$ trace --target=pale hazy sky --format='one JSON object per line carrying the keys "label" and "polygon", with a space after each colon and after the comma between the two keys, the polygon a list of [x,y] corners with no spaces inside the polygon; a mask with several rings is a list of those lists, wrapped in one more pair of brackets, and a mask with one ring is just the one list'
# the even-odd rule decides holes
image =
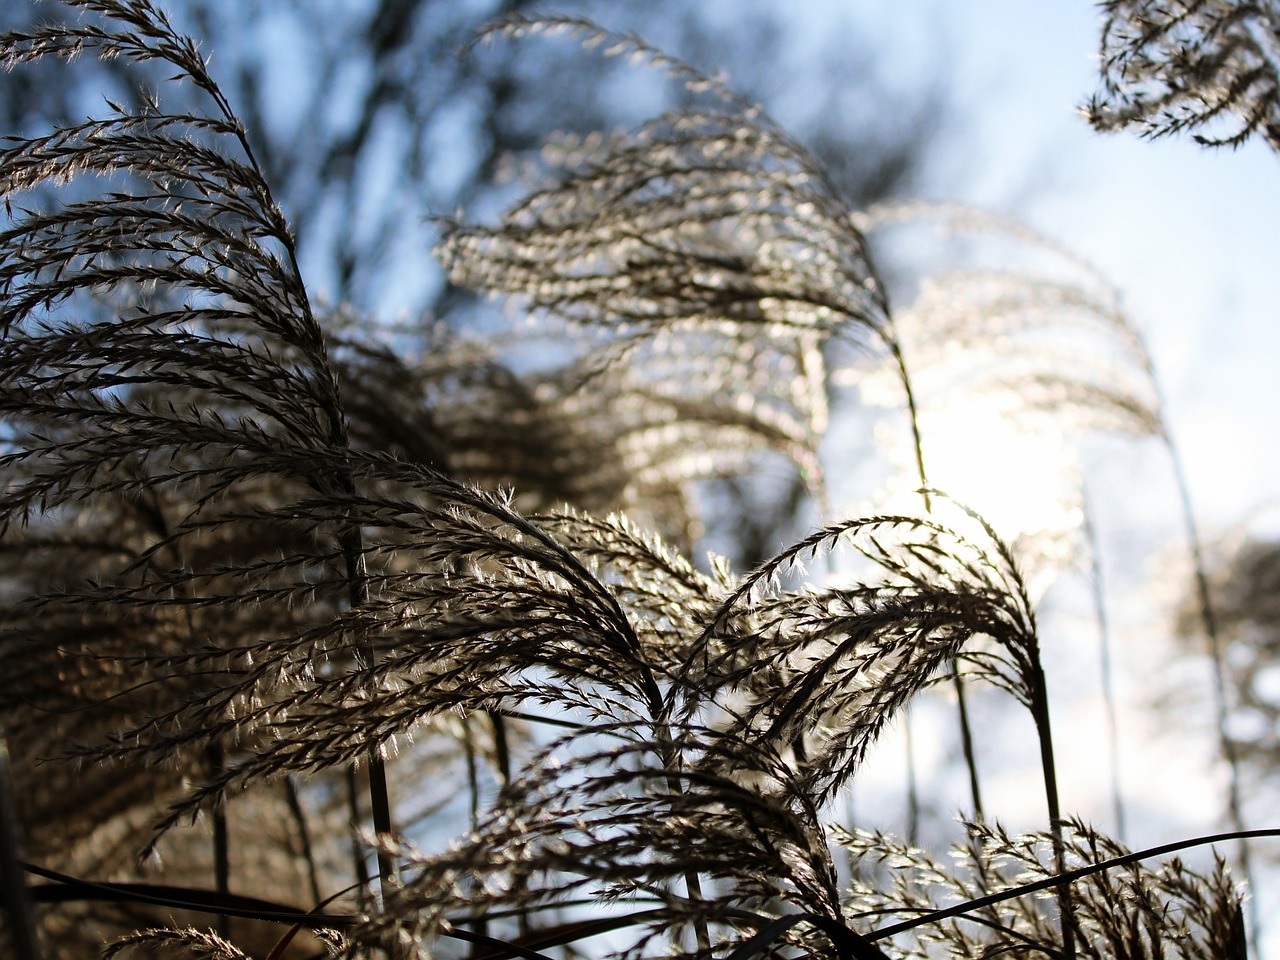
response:
{"label": "pale hazy sky", "polygon": [[[1123,291],[1132,321],[1144,331],[1162,379],[1173,428],[1184,451],[1195,499],[1207,523],[1231,525],[1280,495],[1280,192],[1280,159],[1258,140],[1237,151],[1203,149],[1187,139],[1151,142],[1126,133],[1103,136],[1091,132],[1075,109],[1097,87],[1095,62],[1101,16],[1093,4],[1078,2],[873,0],[853,5],[877,49],[919,71],[934,61],[949,81],[959,115],[952,128],[959,142],[942,152],[929,189],[940,199],[961,200],[1015,214],[1092,261]],[[815,14],[832,4],[813,3]]]}
{"label": "pale hazy sky", "polygon": [[[869,0],[847,3],[798,0],[791,7],[823,32],[842,22],[906,78],[928,76],[945,82],[952,110],[922,191],[927,199],[968,203],[1017,217],[1088,259],[1121,290],[1131,321],[1144,333],[1162,383],[1170,426],[1182,451],[1197,512],[1210,540],[1276,511],[1280,488],[1280,159],[1258,140],[1236,151],[1203,149],[1187,139],[1150,142],[1128,133],[1095,135],[1078,115],[1077,106],[1096,90],[1100,12],[1084,0]],[[1212,737],[1158,720],[1151,708],[1159,685],[1178,682],[1176,662],[1153,658],[1152,642],[1169,629],[1162,617],[1188,590],[1182,571],[1159,584],[1162,562],[1181,542],[1176,496],[1157,452],[1143,459],[1116,445],[1101,448],[1117,461],[1097,464],[1105,559],[1110,565],[1118,685],[1121,689],[1123,769],[1131,801],[1131,841],[1158,842],[1184,830],[1213,829],[1223,793],[1223,771],[1213,763]],[[1104,736],[1096,693],[1096,627],[1089,622],[1086,598],[1057,596],[1058,617],[1046,626],[1050,682],[1065,693],[1054,705],[1066,805],[1108,828]],[[993,774],[992,792],[1036,806],[1035,789],[1010,766]],[[1280,910],[1264,888],[1258,895],[1272,934],[1269,953],[1280,956]],[[922,750],[946,750],[945,729],[930,739],[928,713],[920,719]],[[1186,712],[1209,710],[1203,677],[1194,678]],[[887,771],[884,789],[892,799],[895,772]],[[1133,822],[1144,809],[1149,818],[1134,831]]]}

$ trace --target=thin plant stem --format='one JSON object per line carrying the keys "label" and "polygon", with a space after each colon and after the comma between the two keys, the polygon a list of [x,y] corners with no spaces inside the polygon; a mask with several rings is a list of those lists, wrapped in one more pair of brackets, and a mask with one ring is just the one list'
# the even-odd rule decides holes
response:
{"label": "thin plant stem", "polygon": [[890,340],[888,345],[899,375],[899,379],[904,391],[913,443],[913,450],[920,492],[923,500],[926,512],[932,513],[931,487],[927,476],[919,418],[919,413],[912,382],[901,346],[895,341]]}
{"label": "thin plant stem", "polygon": [[284,778],[284,788],[286,801],[298,832],[300,851],[307,870],[307,876],[313,904],[318,905],[323,898],[320,889],[316,859],[307,817],[295,780],[291,775]]}
{"label": "thin plant stem", "polygon": [[1101,553],[1091,505],[1085,486],[1081,483],[1082,513],[1082,527],[1089,564],[1088,577],[1099,637],[1100,676],[1109,755],[1109,771],[1111,783],[1113,813],[1116,823],[1116,834],[1121,843],[1127,840],[1127,822],[1121,782],[1120,742],[1111,647],[1111,636],[1109,618],[1107,613]]}
{"label": "thin plant stem", "polygon": [[[379,745],[375,744],[368,751],[367,788],[375,837],[385,839],[393,836],[394,832],[385,761]],[[357,520],[353,517],[341,540],[346,560],[349,607],[355,611],[369,602],[369,589],[364,554],[363,534]],[[385,905],[388,885],[397,875],[396,862],[381,843],[376,850],[379,896]],[[357,669],[373,670],[377,663],[376,652],[365,645],[357,650]],[[403,954],[403,948],[393,938],[382,946],[386,956],[395,960]],[[348,470],[339,477],[344,493],[354,496],[355,490],[354,478]],[[343,445],[346,441],[346,423],[334,420],[334,432],[340,432]],[[353,837],[357,851],[357,861],[362,871],[364,862],[357,839]],[[351,793],[352,814],[358,810],[355,793]],[[353,830],[361,821],[353,817]],[[358,880],[367,878],[358,871]]]}
{"label": "thin plant stem", "polygon": [[499,779],[499,785],[504,787],[511,781],[512,773],[512,767],[509,738],[506,719],[499,711],[488,711],[487,715],[492,729],[494,748],[494,766]]}
{"label": "thin plant stem", "polygon": [[470,825],[473,830],[478,828],[480,808],[480,790],[474,738],[468,717],[463,723],[463,733],[462,737],[468,787],[468,813]]}
{"label": "thin plant stem", "polygon": [[[1220,752],[1228,767],[1228,822],[1240,836],[1238,863],[1246,885],[1254,887],[1251,856],[1242,804],[1240,759],[1227,730],[1229,712],[1228,685],[1221,639],[1218,627],[1200,533],[1183,458],[1168,424],[1165,401],[1150,352],[1140,338],[1134,333],[1144,358],[1147,374],[1156,396],[1157,421],[1162,425],[1158,435],[1168,454],[1178,496],[1184,531],[1192,561],[1198,613],[1211,663],[1215,721]],[[1247,900],[1251,949],[1256,955],[1261,952],[1260,925],[1257,898],[1252,897]]]}
{"label": "thin plant stem", "polygon": [[[212,825],[212,845],[215,889],[217,893],[224,895],[229,893],[230,873],[230,862],[228,824],[225,800],[215,805],[211,813]],[[209,765],[215,776],[223,771],[225,763],[222,747],[216,743],[208,749],[208,759]],[[225,939],[230,938],[230,918],[221,914],[217,919],[217,933]]]}
{"label": "thin plant stem", "polygon": [[[1056,873],[1063,875],[1066,871],[1065,843],[1062,834],[1063,824],[1061,813],[1046,683],[1038,651],[1032,650],[1031,710],[1036,727],[1048,816],[1053,847]],[[1064,956],[1069,960],[1075,956],[1075,934],[1070,884],[1065,882],[1058,885],[1056,891]]]}
{"label": "thin plant stem", "polygon": [[[1215,724],[1217,730],[1219,750],[1228,767],[1228,814],[1230,826],[1240,835],[1238,864],[1246,884],[1253,888],[1254,880],[1241,794],[1241,762],[1227,729],[1229,710],[1228,687],[1224,657],[1199,528],[1183,459],[1173,434],[1167,425],[1166,405],[1150,352],[1140,338],[1134,333],[1145,361],[1147,375],[1155,392],[1157,420],[1162,426],[1158,435],[1168,455],[1178,496],[1184,531],[1192,561],[1198,613],[1212,669]],[[1257,898],[1252,896],[1247,903],[1251,949],[1256,955],[1261,952],[1260,927]]]}
{"label": "thin plant stem", "polygon": [[[1162,437],[1169,456],[1179,497],[1185,534],[1192,560],[1198,610],[1211,664],[1213,688],[1215,724],[1217,730],[1219,750],[1228,767],[1228,816],[1231,827],[1238,833],[1247,833],[1243,809],[1241,785],[1241,764],[1237,749],[1228,732],[1228,723],[1230,710],[1224,651],[1212,597],[1201,538],[1183,461],[1172,434],[1166,430]],[[1260,953],[1260,920],[1256,898],[1249,898],[1247,908],[1249,915],[1250,941],[1254,954]],[[1254,886],[1250,844],[1243,838],[1239,845],[1238,863],[1246,885]]]}
{"label": "thin plant stem", "polygon": [[909,844],[914,846],[918,843],[920,820],[920,805],[914,745],[913,727],[911,723],[911,711],[909,706],[903,710],[903,739],[906,762],[907,786],[907,839]]}
{"label": "thin plant stem", "polygon": [[[906,402],[920,493],[926,513],[932,513],[932,500],[925,465],[917,406],[911,380],[900,345],[896,340],[889,339],[889,347],[898,371]],[[909,843],[916,844],[919,831],[920,807],[912,730],[912,712],[908,709],[903,712],[903,723],[907,784],[907,835]]]}
{"label": "thin plant stem", "polygon": [[975,749],[967,703],[967,698],[961,678],[958,671],[953,671],[950,678],[953,692],[955,694],[961,731],[962,748],[969,780],[970,791],[974,818],[978,820],[984,819],[984,814],[976,760],[974,753]]}
{"label": "thin plant stem", "polygon": [[[475,737],[471,725],[474,715],[464,719],[462,723],[462,738],[468,786],[468,813],[470,826],[473,831],[478,828],[480,815],[480,793],[479,774],[476,754]],[[478,914],[467,924],[471,932],[483,937],[488,935],[488,919],[486,914]],[[473,887],[476,881],[469,880]]]}
{"label": "thin plant stem", "polygon": [[[851,835],[857,832],[858,814],[854,784],[852,780],[844,788],[845,826]],[[853,851],[844,847],[845,865],[850,882],[856,877],[859,864]]]}
{"label": "thin plant stem", "polygon": [[[499,781],[499,788],[505,788],[511,781],[513,774],[509,732],[506,715],[496,710],[489,710],[486,714],[491,724],[494,748],[494,765]],[[532,930],[527,909],[521,907],[516,915],[520,937],[528,937]]]}
{"label": "thin plant stem", "polygon": [[7,743],[0,738],[0,898],[6,915],[9,939],[15,952],[15,960],[41,960],[36,936],[34,920],[19,852],[18,823],[10,779]]}
{"label": "thin plant stem", "polygon": [[[378,754],[370,759],[368,783],[374,828],[377,835],[385,837],[392,836],[393,826],[390,814],[390,805],[385,762]],[[380,849],[377,855],[380,885],[385,885],[388,879],[395,875],[395,863],[385,852]]]}
{"label": "thin plant stem", "polygon": [[361,793],[357,780],[356,767],[347,767],[346,785],[350,826],[351,852],[353,863],[353,871],[357,887],[358,908],[364,913],[368,909],[370,886],[370,879],[363,849],[359,841],[358,832],[362,817],[359,800]]}
{"label": "thin plant stem", "polygon": [[[890,340],[888,345],[896,366],[904,392],[912,437],[914,455],[920,492],[926,514],[932,513],[932,499],[925,461],[918,409],[911,378],[901,346],[896,340]],[[979,771],[977,766],[975,743],[958,663],[951,675],[952,688],[956,697],[959,733],[969,781],[971,806],[975,817],[980,820],[983,816]],[[911,769],[908,779],[914,792],[915,774]],[[904,719],[904,726],[910,726],[910,713]],[[918,810],[918,801],[913,801],[912,807]],[[909,757],[908,764],[915,762]]]}

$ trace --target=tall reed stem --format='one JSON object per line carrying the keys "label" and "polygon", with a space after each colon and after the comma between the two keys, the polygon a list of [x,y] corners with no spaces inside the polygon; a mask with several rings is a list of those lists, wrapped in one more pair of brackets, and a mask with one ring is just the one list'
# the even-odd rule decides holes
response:
{"label": "tall reed stem", "polygon": [[[1063,830],[1047,692],[1047,684],[1037,648],[1031,652],[1032,669],[1031,684],[1031,710],[1037,733],[1048,817],[1054,852],[1055,872],[1061,875],[1067,871]],[[1069,960],[1075,956],[1075,928],[1069,883],[1062,883],[1056,887],[1064,956]]]}
{"label": "tall reed stem", "polygon": [[[919,487],[926,515],[932,513],[932,498],[925,463],[918,411],[911,378],[901,346],[896,340],[886,338],[905,394]],[[958,664],[951,673],[951,682],[957,705],[959,733],[969,781],[971,805],[974,817],[980,820],[983,816],[979,771],[977,766],[975,744]],[[915,797],[915,776],[913,768],[909,773],[912,808],[918,810],[918,801]],[[909,711],[904,718],[904,725],[910,725]],[[914,763],[909,749],[908,765]]]}
{"label": "tall reed stem", "polygon": [[1089,563],[1089,583],[1099,635],[1100,675],[1109,753],[1109,771],[1111,783],[1113,812],[1116,823],[1117,836],[1122,842],[1126,841],[1127,828],[1122,789],[1118,722],[1111,651],[1111,639],[1109,619],[1107,614],[1100,546],[1087,491],[1082,482],[1081,489],[1083,521],[1082,526]]}
{"label": "tall reed stem", "polygon": [[[1183,462],[1172,434],[1165,430],[1162,438],[1170,458],[1180,501],[1185,534],[1192,558],[1198,610],[1207,645],[1212,671],[1215,719],[1219,750],[1228,767],[1228,813],[1230,826],[1237,833],[1246,833],[1241,787],[1241,764],[1236,747],[1228,732],[1230,706],[1224,653],[1211,592],[1202,543]],[[1256,897],[1250,897],[1248,903],[1251,949],[1256,954],[1260,953],[1260,920]],[[1245,883],[1254,889],[1251,849],[1248,839],[1242,839],[1239,845],[1238,863]]]}

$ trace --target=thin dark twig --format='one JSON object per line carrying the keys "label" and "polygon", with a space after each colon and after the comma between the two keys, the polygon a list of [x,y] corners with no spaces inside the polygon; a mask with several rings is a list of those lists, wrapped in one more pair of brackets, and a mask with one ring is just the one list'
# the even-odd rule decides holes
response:
{"label": "thin dark twig", "polygon": [[38,902],[59,902],[71,900],[92,900],[143,903],[230,917],[294,924],[317,928],[352,926],[364,921],[361,915],[310,913],[260,899],[196,889],[164,885],[87,881],[23,861],[22,867],[26,872],[54,881],[57,885],[32,888],[33,898]]}

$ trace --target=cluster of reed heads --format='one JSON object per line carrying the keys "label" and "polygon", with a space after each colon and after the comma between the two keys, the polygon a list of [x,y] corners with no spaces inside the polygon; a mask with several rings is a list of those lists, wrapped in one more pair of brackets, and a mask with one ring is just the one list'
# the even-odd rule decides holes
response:
{"label": "cluster of reed heads", "polygon": [[[0,793],[7,957],[309,957],[720,957],[1244,957],[1243,889],[1222,861],[1205,871],[1123,846],[1060,808],[1040,633],[1026,570],[1043,567],[1030,538],[1012,545],[979,515],[931,487],[923,409],[973,393],[1010,399],[1009,414],[1064,440],[1098,430],[1169,439],[1146,353],[1105,282],[1060,253],[1058,274],[966,269],[933,276],[908,310],[892,308],[867,239],[903,220],[934,217],[962,229],[1011,231],[996,219],[916,207],[851,210],[809,153],[756,106],[640,41],[571,18],[506,18],[480,38],[499,42],[552,33],[668,71],[691,104],[625,133],[560,142],[544,156],[541,183],[491,227],[444,223],[438,254],[451,284],[508,298],[560,345],[514,364],[499,342],[438,331],[412,356],[374,322],[317,303],[299,270],[295,241],[240,120],[196,46],[147,0],[69,0],[48,25],[0,38],[0,55],[11,72],[80,57],[116,58],[137,73],[143,94],[90,120],[8,139],[0,150],[1,545],[0,728],[9,755]],[[698,555],[707,480],[785,468],[827,510],[823,447],[834,381],[870,366],[889,371],[914,458],[911,507],[832,520],[745,574]],[[1191,124],[1187,103],[1275,139],[1275,59],[1248,60],[1266,17],[1205,4],[1108,4],[1104,92],[1090,108],[1098,121]],[[968,813],[949,858],[840,821],[841,804],[879,740],[919,696],[950,697],[970,770]],[[1046,827],[1028,836],[1007,832],[984,802],[965,696],[986,687],[1022,706],[1038,745]],[[1252,66],[1214,102],[1149,92],[1160,76],[1159,44],[1198,42],[1220,72]],[[173,84],[192,90],[200,109],[165,108]]]}

